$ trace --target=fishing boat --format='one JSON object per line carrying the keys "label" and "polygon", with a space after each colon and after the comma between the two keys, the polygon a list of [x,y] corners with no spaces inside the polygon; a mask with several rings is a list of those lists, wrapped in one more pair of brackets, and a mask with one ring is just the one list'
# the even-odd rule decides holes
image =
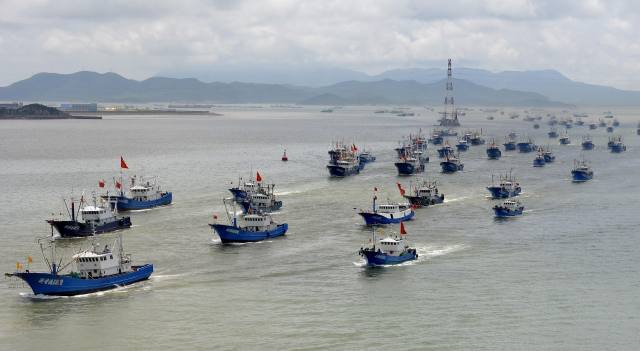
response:
{"label": "fishing boat", "polygon": [[533,167],[543,167],[545,164],[545,158],[543,153],[541,149],[538,152],[537,156],[534,158],[533,163]]}
{"label": "fishing boat", "polygon": [[505,200],[502,204],[494,206],[493,209],[496,217],[500,218],[511,217],[522,215],[524,207],[519,201],[515,200]]}
{"label": "fishing boat", "polygon": [[537,123],[536,122],[533,126],[534,129],[539,129],[540,127],[541,126]]}
{"label": "fishing boat", "polygon": [[640,135],[640,121],[637,126],[637,135]]}
{"label": "fishing boat", "polygon": [[285,149],[281,158],[281,161],[286,162],[288,161],[288,157],[287,154],[286,149]]}
{"label": "fishing boat", "polygon": [[516,196],[520,194],[522,190],[520,185],[515,179],[509,171],[509,174],[501,175],[498,179],[498,183],[495,183],[493,174],[492,177],[492,183],[487,189],[491,194],[492,199],[504,198],[508,198]]}
{"label": "fishing boat", "polygon": [[591,150],[594,148],[594,144],[590,136],[588,135],[584,136],[583,136],[581,145],[583,150]]}
{"label": "fishing boat", "polygon": [[549,147],[548,147],[542,151],[545,163],[552,163],[554,162],[556,157],[555,156]]}
{"label": "fishing boat", "polygon": [[[102,195],[113,207],[117,207],[119,211],[142,210],[171,204],[172,200],[172,192],[162,190],[158,182],[158,177],[146,177],[134,175],[129,177],[129,187],[128,191],[124,191],[124,170],[129,168],[122,156],[120,159],[120,179],[114,179],[115,188],[115,195]],[[99,188],[105,188],[105,180],[99,180]]]}
{"label": "fishing boat", "polygon": [[621,153],[625,151],[626,151],[626,145],[622,142],[622,138],[623,137],[619,136],[613,139],[611,143],[609,148],[612,153]]}
{"label": "fishing boat", "polygon": [[275,189],[275,184],[271,184],[263,185],[258,182],[258,189],[256,192],[249,194],[243,199],[237,202],[241,205],[244,212],[246,213],[251,210],[255,210],[268,213],[276,211],[282,208],[283,202],[277,199],[274,189]]}
{"label": "fishing boat", "polygon": [[449,155],[451,155],[454,153],[454,149],[447,143],[445,143],[445,145],[437,150],[439,158],[444,158]]}
{"label": "fishing boat", "polygon": [[484,138],[482,138],[482,130],[479,132],[477,131],[473,133],[470,139],[469,140],[471,144],[476,146],[479,145],[483,145],[485,142]]}
{"label": "fishing boat", "polygon": [[606,122],[604,120],[600,119],[599,122],[599,127],[606,127]]}
{"label": "fishing boat", "polygon": [[551,138],[558,138],[559,135],[558,134],[557,129],[553,128],[548,132],[548,137]]}
{"label": "fishing boat", "polygon": [[519,152],[523,153],[527,153],[532,152],[537,148],[535,144],[534,143],[532,138],[528,138],[528,139],[518,142],[517,145]]}
{"label": "fishing boat", "polygon": [[435,132],[440,135],[444,137],[453,137],[458,136],[458,132],[456,130],[449,128],[447,129],[436,129]]}
{"label": "fishing boat", "polygon": [[585,123],[582,119],[578,118],[577,118],[574,124],[578,126],[583,126]]}
{"label": "fishing boat", "polygon": [[583,182],[589,180],[593,178],[594,173],[589,164],[584,160],[574,160],[574,166],[571,172],[572,176],[573,182]]}
{"label": "fishing boat", "polygon": [[409,246],[404,237],[407,233],[402,222],[400,225],[400,236],[396,235],[391,235],[381,239],[377,240],[375,233],[375,228],[372,229],[371,247],[362,247],[359,252],[360,256],[364,257],[368,266],[380,266],[397,264],[409,261],[416,260],[418,256],[416,249]]}
{"label": "fishing boat", "polygon": [[592,130],[594,130],[598,128],[598,125],[595,123],[590,123],[589,125],[589,129]]}
{"label": "fishing boat", "polygon": [[469,148],[469,143],[467,140],[463,139],[462,139],[457,142],[456,147],[459,152],[463,152],[468,150]]}
{"label": "fishing boat", "polygon": [[[141,265],[133,265],[129,254],[124,253],[121,234],[110,248],[108,244],[101,249],[98,244],[93,243],[92,248],[73,255],[71,261],[63,265],[58,260],[56,256],[56,245],[54,241],[44,238],[39,240],[40,247],[45,262],[49,268],[47,272],[32,272],[28,269],[22,270],[22,264],[18,263],[16,271],[4,275],[22,279],[29,285],[35,295],[58,296],[71,296],[109,290],[147,280],[153,272],[153,265],[149,263]],[[46,257],[45,251],[50,251],[50,257]],[[62,272],[69,268],[68,274]],[[29,256],[28,261],[32,261]]]}
{"label": "fishing boat", "polygon": [[357,148],[354,144],[348,147],[342,143],[336,143],[335,147],[331,149],[328,153],[330,156],[329,164],[326,166],[329,172],[332,177],[344,177],[359,174],[364,167],[365,164],[360,161],[357,152]]}
{"label": "fishing boat", "polygon": [[399,223],[403,221],[411,220],[415,214],[413,207],[410,203],[402,203],[387,201],[387,203],[381,204],[377,204],[377,189],[376,187],[373,197],[371,210],[360,210],[359,215],[363,217],[366,225],[382,225],[394,223]]}
{"label": "fishing boat", "polygon": [[399,189],[402,196],[408,200],[413,207],[423,207],[443,203],[445,196],[439,192],[435,181],[431,182],[423,180],[423,181],[411,186],[408,194],[401,184],[397,183]]}
{"label": "fishing boat", "polygon": [[440,163],[442,170],[443,173],[455,173],[455,172],[463,170],[464,164],[460,162],[459,157],[460,156],[456,157],[455,155],[451,154],[446,156],[444,161]]}
{"label": "fishing boat", "polygon": [[364,150],[359,154],[360,162],[365,164],[374,162],[376,161],[376,157],[369,151]]}
{"label": "fishing boat", "polygon": [[[234,208],[233,213],[233,217],[229,219],[230,224],[225,224],[217,223],[217,216],[214,215],[214,222],[210,225],[219,237],[222,243],[232,243],[255,242],[273,238],[285,235],[288,229],[288,223],[279,224],[274,222],[270,214],[260,212],[251,210],[246,213],[242,213],[238,215]],[[227,215],[228,217],[229,213],[227,207],[227,202],[223,201]]]}
{"label": "fishing boat", "polygon": [[567,133],[563,133],[560,137],[559,139],[559,143],[562,145],[567,145],[571,143],[571,142]]}
{"label": "fishing boat", "polygon": [[509,138],[505,140],[505,144],[504,142],[503,144],[505,151],[513,151],[517,149],[517,145],[515,141],[513,138]]}
{"label": "fishing boat", "polygon": [[607,126],[606,131],[608,133],[613,133],[614,129],[614,127],[612,126]]}
{"label": "fishing boat", "polygon": [[[172,200],[172,192],[162,190],[157,181],[157,177],[139,177],[134,175],[130,179],[130,184],[129,191],[125,192],[122,188],[122,183],[116,180],[116,195],[103,195],[103,197],[110,202],[112,206],[116,207],[121,211],[139,210],[152,208],[171,204]],[[100,187],[104,184],[101,180]]]}
{"label": "fishing boat", "polygon": [[491,144],[487,147],[486,151],[488,159],[496,160],[500,158],[501,156],[501,151],[497,144],[496,145],[495,140],[492,140]]}
{"label": "fishing boat", "polygon": [[131,222],[130,217],[117,217],[118,210],[117,206],[113,207],[104,199],[94,195],[92,203],[85,202],[83,195],[79,201],[78,210],[76,211],[75,201],[72,197],[70,200],[70,206],[67,206],[67,200],[63,201],[70,219],[50,219],[46,221],[59,233],[59,238],[68,238],[85,237],[89,236],[131,227]]}
{"label": "fishing boat", "polygon": [[429,161],[427,156],[426,159],[422,152],[417,150],[414,150],[409,153],[404,155],[396,162],[394,164],[397,169],[399,175],[410,175],[423,172],[425,171],[425,163]]}
{"label": "fishing boat", "polygon": [[620,122],[616,119],[615,118],[612,122],[612,126],[614,127],[618,127],[620,126]]}
{"label": "fishing boat", "polygon": [[[250,195],[258,193],[260,189],[260,183],[252,179],[248,181],[244,182],[242,178],[238,178],[238,185],[229,189],[233,196],[233,199],[237,202],[241,202],[248,198]],[[255,175],[259,175],[258,171]]]}

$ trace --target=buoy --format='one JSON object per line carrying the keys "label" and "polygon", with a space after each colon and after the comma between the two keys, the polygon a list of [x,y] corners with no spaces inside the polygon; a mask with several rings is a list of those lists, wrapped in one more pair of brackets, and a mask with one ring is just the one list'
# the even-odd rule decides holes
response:
{"label": "buoy", "polygon": [[281,160],[286,162],[287,160],[288,162],[288,157],[286,153],[286,149],[285,149],[282,157]]}

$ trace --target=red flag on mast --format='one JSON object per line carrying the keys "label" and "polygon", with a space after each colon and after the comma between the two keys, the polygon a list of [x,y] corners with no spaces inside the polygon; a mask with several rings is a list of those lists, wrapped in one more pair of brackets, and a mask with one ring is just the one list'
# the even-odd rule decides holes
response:
{"label": "red flag on mast", "polygon": [[99,186],[100,188],[104,188],[105,186],[105,182],[104,180],[100,180],[99,182]]}
{"label": "red flag on mast", "polygon": [[120,165],[121,169],[128,169],[128,166],[122,156],[121,155]]}
{"label": "red flag on mast", "polygon": [[257,170],[256,175],[256,180],[257,182],[261,182],[262,180],[262,178],[259,172]]}
{"label": "red flag on mast", "polygon": [[404,226],[403,222],[400,222],[400,234],[402,235],[406,235],[407,233]]}
{"label": "red flag on mast", "polygon": [[405,195],[405,189],[403,189],[401,184],[398,181],[397,186],[402,197],[403,196]]}
{"label": "red flag on mast", "polygon": [[120,182],[116,180],[115,183],[115,185],[116,189],[120,189],[121,188],[121,184]]}

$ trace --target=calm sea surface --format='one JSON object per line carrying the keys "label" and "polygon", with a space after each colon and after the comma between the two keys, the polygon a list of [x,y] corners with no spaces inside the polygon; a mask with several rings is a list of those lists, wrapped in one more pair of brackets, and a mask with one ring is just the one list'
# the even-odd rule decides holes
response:
{"label": "calm sea surface", "polygon": [[[99,179],[110,179],[118,173],[118,158],[123,154],[132,172],[159,176],[163,185],[175,194],[173,206],[131,214],[134,228],[123,232],[126,249],[136,262],[153,262],[156,271],[149,281],[113,291],[68,298],[34,299],[28,287],[6,278],[0,286],[0,350],[301,350],[382,350],[640,350],[640,136],[634,135],[640,112],[613,110],[623,125],[615,131],[623,136],[629,150],[622,154],[610,154],[606,148],[608,135],[603,128],[588,132],[587,127],[571,128],[572,145],[562,146],[546,137],[547,124],[535,131],[530,123],[496,114],[496,121],[487,121],[485,112],[471,111],[463,120],[465,127],[484,130],[487,141],[496,136],[499,143],[510,130],[533,136],[540,145],[551,144],[558,161],[541,169],[530,166],[535,154],[505,153],[500,161],[487,161],[484,146],[473,147],[461,156],[466,171],[451,175],[441,175],[434,146],[430,146],[431,161],[425,176],[438,182],[446,203],[417,211],[416,219],[405,226],[420,255],[419,261],[395,267],[367,269],[356,252],[371,236],[354,209],[369,207],[373,186],[381,190],[380,197],[401,200],[394,183],[401,180],[407,188],[412,178],[397,178],[393,161],[398,140],[421,127],[429,132],[437,114],[419,108],[415,117],[399,117],[373,113],[373,108],[347,108],[321,114],[318,108],[294,109],[244,106],[219,109],[223,116],[113,116],[100,121],[0,121],[0,236],[0,269],[7,273],[30,254],[35,258],[31,269],[45,269],[35,239],[50,233],[45,219],[65,209],[61,198],[94,191]],[[228,186],[258,169],[267,182],[275,182],[285,206],[274,218],[291,226],[287,237],[254,244],[222,246],[209,227],[213,213],[224,214],[221,198],[229,196]],[[503,222],[494,220],[486,187],[491,181],[491,174],[512,170],[523,186],[524,216]],[[339,139],[367,147],[379,158],[358,176],[330,180],[325,167],[330,141]],[[590,132],[597,148],[583,153],[592,163],[596,178],[584,184],[571,184],[570,171],[574,159],[580,157],[580,137]],[[70,254],[87,243],[86,239],[60,242],[60,253]],[[114,234],[98,236],[99,243],[112,243]],[[279,161],[285,147],[291,161]],[[599,116],[605,109],[593,109],[590,115]]]}

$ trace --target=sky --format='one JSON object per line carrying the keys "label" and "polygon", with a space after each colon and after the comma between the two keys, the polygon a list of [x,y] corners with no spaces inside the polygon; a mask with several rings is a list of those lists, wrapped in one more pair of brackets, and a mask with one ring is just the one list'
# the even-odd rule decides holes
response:
{"label": "sky", "polygon": [[144,79],[162,72],[199,67],[225,66],[250,67],[272,66],[339,67],[375,74],[388,69],[416,67],[441,67],[449,56],[459,65],[493,71],[555,69],[574,80],[640,91],[640,1],[634,0],[540,0],[421,0],[298,0],[186,0],[174,1],[158,0],[142,1],[128,0],[100,1],[78,0],[0,0],[0,85],[4,86],[39,72],[69,73],[82,70],[103,72],[112,71],[133,79]]}

